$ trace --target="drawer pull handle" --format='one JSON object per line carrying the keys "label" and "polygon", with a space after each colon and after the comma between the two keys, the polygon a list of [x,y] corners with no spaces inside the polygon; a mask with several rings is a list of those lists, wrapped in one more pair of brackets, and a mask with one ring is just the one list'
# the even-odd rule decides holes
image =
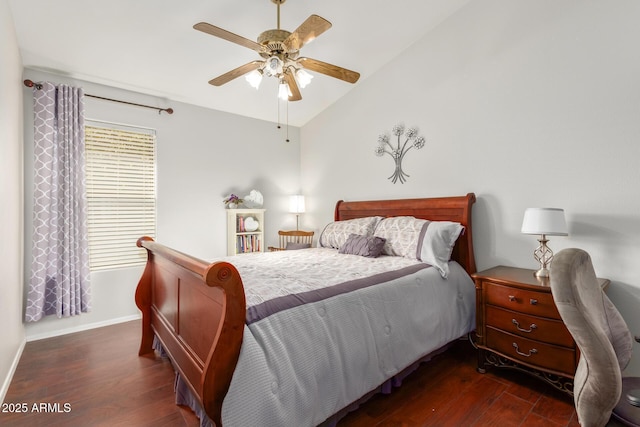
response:
{"label": "drawer pull handle", "polygon": [[526,357],[530,357],[532,355],[537,353],[538,352],[537,349],[534,348],[529,351],[527,355],[527,353],[520,352],[518,346],[514,341],[513,346],[515,349],[516,353],[517,353],[522,356]]}
{"label": "drawer pull handle", "polygon": [[516,301],[516,297],[512,295],[509,295],[508,297],[509,301]]}
{"label": "drawer pull handle", "polygon": [[537,325],[534,323],[532,323],[529,328],[530,329],[525,329],[520,327],[519,323],[516,319],[512,319],[512,323],[515,325],[518,330],[523,332],[530,333],[534,330],[537,329]]}
{"label": "drawer pull handle", "polygon": [[537,299],[530,299],[530,304],[533,305],[537,305],[538,301]]}

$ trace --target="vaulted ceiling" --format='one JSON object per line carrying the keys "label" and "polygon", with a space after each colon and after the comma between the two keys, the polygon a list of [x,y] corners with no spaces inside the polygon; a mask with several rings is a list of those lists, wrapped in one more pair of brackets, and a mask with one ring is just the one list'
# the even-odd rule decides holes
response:
{"label": "vaulted ceiling", "polygon": [[[263,30],[277,28],[277,6],[270,0],[105,0],[100,2],[81,0],[9,0],[16,29],[19,47],[25,68],[47,71],[92,82],[269,121],[278,121],[277,79],[265,78],[258,90],[251,88],[244,78],[237,78],[219,88],[208,84],[209,80],[260,57],[252,50],[193,29],[194,24],[204,21],[254,41]],[[413,0],[391,1],[365,0],[287,0],[281,7],[281,28],[292,31],[314,13],[333,23],[330,29],[302,48],[302,55],[357,71],[362,75],[355,85],[316,73],[310,85],[301,90],[303,99],[288,105],[289,124],[300,127],[363,81],[378,69],[467,3],[470,0]],[[415,74],[407,71],[407,79]]]}

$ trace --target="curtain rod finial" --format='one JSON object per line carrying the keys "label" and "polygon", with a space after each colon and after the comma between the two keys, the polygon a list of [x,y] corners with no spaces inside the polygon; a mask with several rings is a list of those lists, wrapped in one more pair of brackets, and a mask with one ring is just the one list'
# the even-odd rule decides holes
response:
{"label": "curtain rod finial", "polygon": [[38,83],[36,83],[29,79],[25,79],[23,82],[25,86],[33,88],[34,87],[37,89],[41,89],[42,87],[42,85]]}

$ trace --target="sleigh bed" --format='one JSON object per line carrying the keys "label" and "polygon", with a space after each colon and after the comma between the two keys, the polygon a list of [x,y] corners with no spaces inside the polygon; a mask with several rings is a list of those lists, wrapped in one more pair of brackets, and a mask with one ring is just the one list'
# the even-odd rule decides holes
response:
{"label": "sleigh bed", "polygon": [[[244,255],[229,257],[210,263],[169,248],[146,237],[139,238],[138,245],[148,251],[148,261],[135,295],[136,303],[142,313],[142,337],[139,355],[145,355],[161,348],[170,358],[177,373],[177,403],[190,405],[205,424],[213,422],[216,426],[255,425],[331,425],[371,394],[398,384],[410,370],[475,328],[475,288],[469,275],[476,271],[473,249],[471,215],[475,195],[471,192],[465,196],[401,200],[337,202],[333,222],[320,235],[321,248]],[[362,224],[376,218],[371,234],[389,224],[387,233],[396,233],[397,221],[408,217],[415,217],[414,233],[424,219],[416,255],[396,256],[364,257],[349,251],[337,233],[331,236],[330,230],[350,231],[346,224]],[[430,259],[429,249],[421,246],[429,234],[437,236],[440,224],[459,223],[461,231],[451,252],[451,262],[430,264],[419,257]],[[331,264],[326,285],[318,286],[324,279],[317,271]],[[384,251],[394,251],[387,246],[395,239],[389,234]],[[363,236],[350,236],[348,240],[359,239]],[[264,287],[268,298],[259,292]]]}

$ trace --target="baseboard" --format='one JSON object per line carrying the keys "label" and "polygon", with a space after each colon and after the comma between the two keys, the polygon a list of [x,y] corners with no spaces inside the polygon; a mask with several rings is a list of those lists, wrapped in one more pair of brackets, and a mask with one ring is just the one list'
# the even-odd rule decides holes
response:
{"label": "baseboard", "polygon": [[14,375],[19,363],[22,354],[26,344],[26,339],[23,339],[15,356],[9,371],[0,389],[0,402],[4,403],[5,398]]}
{"label": "baseboard", "polygon": [[136,314],[134,315],[126,316],[118,318],[110,319],[106,321],[91,323],[82,325],[75,327],[59,330],[32,335],[25,338],[27,342],[35,341],[73,333],[117,324],[140,319],[142,314]]}

